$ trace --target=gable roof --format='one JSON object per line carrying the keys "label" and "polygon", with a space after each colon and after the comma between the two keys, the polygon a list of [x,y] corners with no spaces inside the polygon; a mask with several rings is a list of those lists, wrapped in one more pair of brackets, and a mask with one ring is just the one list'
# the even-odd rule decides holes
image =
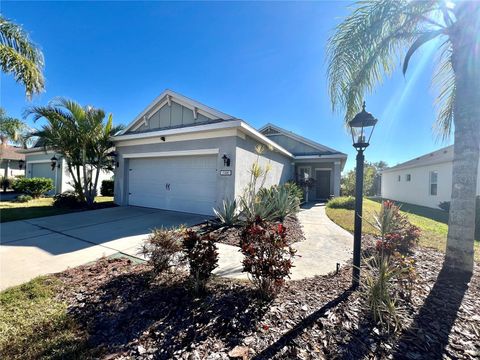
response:
{"label": "gable roof", "polygon": [[258,130],[265,135],[273,135],[272,130],[274,131],[276,135],[283,135],[288,137],[297,141],[305,144],[324,153],[328,153],[330,155],[339,155],[339,157],[347,157],[347,154],[338,151],[334,149],[321,144],[292,132],[270,123],[269,122]]}
{"label": "gable roof", "polygon": [[166,89],[147,106],[128,126],[124,129],[120,135],[126,134],[130,130],[143,123],[145,118],[152,115],[164,105],[173,101],[196,112],[198,112],[207,117],[213,120],[219,121],[220,120],[231,120],[236,119],[232,116],[205,105],[197,101],[175,92],[169,89]]}
{"label": "gable roof", "polygon": [[422,155],[414,159],[404,162],[392,167],[383,170],[382,173],[387,173],[391,171],[424,166],[446,162],[453,161],[453,145],[451,145],[440,149],[433,152]]}

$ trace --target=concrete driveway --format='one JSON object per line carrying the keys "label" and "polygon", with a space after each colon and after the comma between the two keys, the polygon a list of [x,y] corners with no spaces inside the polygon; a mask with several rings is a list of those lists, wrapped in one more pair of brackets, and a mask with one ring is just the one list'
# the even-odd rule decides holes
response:
{"label": "concrete driveway", "polygon": [[116,207],[20,221],[10,222],[0,224],[0,290],[28,281],[37,276],[57,272],[93,261],[103,256],[108,256],[119,252],[127,255],[136,256],[142,242],[154,227],[168,227],[182,225],[192,226],[203,221],[208,217],[201,215],[137,207]]}

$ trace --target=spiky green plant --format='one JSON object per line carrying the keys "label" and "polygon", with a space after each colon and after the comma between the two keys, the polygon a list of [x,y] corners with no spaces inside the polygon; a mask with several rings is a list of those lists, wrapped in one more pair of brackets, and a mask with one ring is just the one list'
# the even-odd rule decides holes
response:
{"label": "spiky green plant", "polygon": [[222,202],[222,206],[217,209],[213,209],[219,223],[223,226],[232,226],[236,225],[239,221],[239,211],[236,200],[231,200],[227,199]]}
{"label": "spiky green plant", "polygon": [[0,67],[5,74],[12,73],[16,81],[21,83],[25,86],[26,97],[31,98],[32,94],[39,93],[44,90],[44,81],[43,72],[44,60],[43,55],[39,48],[31,41],[23,29],[18,25],[8,20],[0,14]]}
{"label": "spiky green plant", "polygon": [[454,127],[454,154],[452,174],[452,195],[446,255],[446,266],[471,273],[473,269],[473,256],[475,220],[475,200],[480,152],[480,107],[475,105],[480,101],[480,26],[480,3],[476,1],[449,2],[444,0],[413,1],[409,0],[366,0],[357,2],[351,14],[338,25],[328,44],[328,70],[329,90],[333,110],[344,109],[345,121],[349,121],[360,108],[366,92],[370,93],[387,77],[392,74],[403,57],[403,72],[406,73],[410,59],[419,47],[436,39],[437,65],[432,81],[438,88],[437,106],[438,112],[436,131],[442,137],[447,138]]}

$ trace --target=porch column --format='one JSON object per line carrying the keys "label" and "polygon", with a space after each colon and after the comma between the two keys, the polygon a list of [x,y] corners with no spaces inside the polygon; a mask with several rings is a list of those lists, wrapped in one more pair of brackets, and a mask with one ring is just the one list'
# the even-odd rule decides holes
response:
{"label": "porch column", "polygon": [[333,185],[334,184],[333,188],[334,192],[334,196],[336,197],[340,196],[340,182],[341,178],[340,161],[335,161],[334,164],[333,172],[334,176],[333,175],[334,179]]}

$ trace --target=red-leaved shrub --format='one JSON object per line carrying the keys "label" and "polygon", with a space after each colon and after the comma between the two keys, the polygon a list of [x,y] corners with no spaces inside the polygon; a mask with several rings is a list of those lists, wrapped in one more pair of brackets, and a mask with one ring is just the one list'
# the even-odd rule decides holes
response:
{"label": "red-leaved shrub", "polygon": [[241,237],[241,250],[244,256],[243,265],[243,271],[249,273],[251,280],[258,290],[261,296],[265,298],[270,298],[276,295],[288,276],[293,265],[292,260],[295,255],[295,250],[287,244],[286,239],[285,227],[281,224],[264,222],[258,216],[255,221],[247,225],[242,232]]}
{"label": "red-leaved shrub", "polygon": [[218,251],[215,243],[216,239],[210,234],[199,234],[189,228],[185,233],[183,241],[183,249],[190,268],[190,276],[193,286],[195,292],[201,292],[205,290],[205,286],[213,271],[218,265]]}

